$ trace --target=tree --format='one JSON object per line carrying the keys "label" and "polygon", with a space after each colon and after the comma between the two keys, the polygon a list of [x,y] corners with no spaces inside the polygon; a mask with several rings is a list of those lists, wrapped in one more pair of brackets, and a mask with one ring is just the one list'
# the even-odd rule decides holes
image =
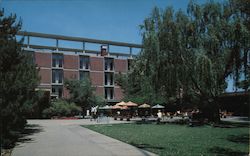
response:
{"label": "tree", "polygon": [[[188,6],[187,10],[187,14],[180,10],[176,12],[170,7],[161,12],[158,8],[154,8],[150,17],[146,18],[143,25],[141,25],[143,40],[143,49],[134,62],[132,70],[128,74],[125,82],[120,85],[131,86],[127,89],[124,87],[127,98],[132,95],[141,96],[159,96],[164,97],[164,102],[176,101],[183,105],[187,102],[191,102],[194,106],[199,107],[208,119],[213,122],[219,122],[219,110],[218,97],[224,92],[227,85],[226,79],[231,76],[235,81],[235,86],[239,86],[242,77],[245,82],[249,82],[249,29],[247,29],[246,21],[250,17],[245,13],[240,11],[239,7],[231,7],[234,3],[231,1],[221,4],[222,3],[209,2],[203,5],[199,5],[191,1]],[[244,88],[249,88],[248,84],[244,83]],[[147,95],[146,93],[152,93]]]}
{"label": "tree", "polygon": [[49,91],[47,91],[39,90],[35,92],[32,98],[31,98],[24,103],[24,108],[23,112],[24,112],[26,118],[42,118],[43,116],[42,112],[44,111],[42,110],[49,108],[51,106],[50,93]]}
{"label": "tree", "polygon": [[24,107],[25,102],[33,97],[39,79],[38,76],[38,72],[34,63],[31,55],[23,51],[21,47],[22,41],[17,41],[15,34],[20,30],[21,26],[21,22],[16,22],[16,16],[11,14],[8,18],[4,16],[4,12],[2,9],[0,12],[0,89],[0,96],[1,134],[1,147],[7,148],[12,146],[16,138],[16,134],[24,128],[26,121],[23,114],[25,109]]}
{"label": "tree", "polygon": [[95,89],[92,85],[89,79],[85,79],[87,80],[66,80],[65,83],[66,88],[69,90],[70,96],[70,101],[74,102],[84,110],[87,109],[92,106],[99,105],[103,105],[104,101],[101,97],[95,95],[94,90]]}

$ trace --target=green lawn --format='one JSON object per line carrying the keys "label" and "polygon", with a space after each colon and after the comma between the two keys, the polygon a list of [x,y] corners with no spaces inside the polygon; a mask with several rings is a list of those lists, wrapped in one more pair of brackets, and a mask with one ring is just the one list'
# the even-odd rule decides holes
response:
{"label": "green lawn", "polygon": [[189,156],[202,155],[230,155],[235,156],[240,155],[244,155],[248,154],[249,148],[249,127],[233,128],[216,128],[209,126],[193,127],[189,127],[185,125],[163,124],[165,125],[147,124],[115,124],[113,125],[93,125],[83,126],[85,127],[103,134],[122,141],[133,145],[146,150],[156,153],[160,155],[177,155],[184,156],[191,155]]}

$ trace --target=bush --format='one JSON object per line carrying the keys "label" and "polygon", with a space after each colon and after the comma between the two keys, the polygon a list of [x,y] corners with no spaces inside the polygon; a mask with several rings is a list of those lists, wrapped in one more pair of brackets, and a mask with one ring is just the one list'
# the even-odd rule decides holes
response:
{"label": "bush", "polygon": [[74,103],[68,103],[68,102],[64,100],[59,99],[53,102],[52,103],[51,107],[48,108],[43,111],[43,117],[47,118],[51,118],[53,116],[70,116],[79,114],[82,110],[80,107],[76,106],[76,104]]}

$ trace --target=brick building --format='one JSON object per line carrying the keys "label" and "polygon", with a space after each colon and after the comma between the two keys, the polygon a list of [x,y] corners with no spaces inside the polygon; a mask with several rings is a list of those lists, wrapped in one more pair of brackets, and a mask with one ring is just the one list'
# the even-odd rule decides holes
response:
{"label": "brick building", "polygon": [[[26,32],[19,32],[18,35],[28,37],[28,43],[23,45],[26,51],[33,52],[35,62],[39,68],[39,74],[41,78],[39,86],[39,89],[50,91],[52,97],[61,97],[68,98],[69,94],[68,90],[64,86],[64,80],[69,79],[82,80],[88,78],[91,80],[92,84],[96,91],[96,94],[105,98],[109,102],[116,102],[120,101],[123,97],[123,93],[121,87],[115,83],[115,75],[119,73],[127,73],[132,56],[132,48],[141,48],[140,45],[125,43],[108,41],[88,39],[46,34]],[[36,37],[54,39],[56,40],[56,47],[43,46],[39,45],[34,45],[29,43],[30,37]],[[61,48],[57,45],[59,40],[66,40],[79,42],[83,42],[83,49],[77,49]],[[129,54],[123,53],[115,53],[109,52],[109,47],[110,45],[130,47],[130,51]],[[86,42],[102,44],[100,47],[100,51],[86,50],[84,46]]]}

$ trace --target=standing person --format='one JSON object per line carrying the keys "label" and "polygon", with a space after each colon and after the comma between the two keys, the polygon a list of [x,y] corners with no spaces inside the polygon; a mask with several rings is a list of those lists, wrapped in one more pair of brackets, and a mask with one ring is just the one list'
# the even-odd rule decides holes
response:
{"label": "standing person", "polygon": [[162,118],[162,114],[161,110],[158,110],[157,117],[157,123],[161,123],[160,122]]}

